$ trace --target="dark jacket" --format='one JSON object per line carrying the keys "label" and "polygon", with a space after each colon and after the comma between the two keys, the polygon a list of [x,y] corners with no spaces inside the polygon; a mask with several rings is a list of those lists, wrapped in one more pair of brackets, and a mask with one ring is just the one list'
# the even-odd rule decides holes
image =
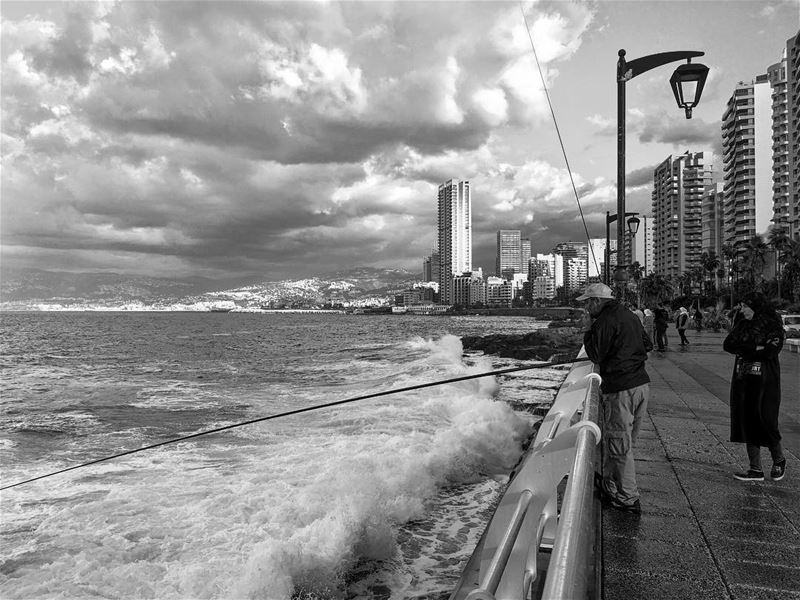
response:
{"label": "dark jacket", "polygon": [[[723,343],[724,350],[736,356],[730,392],[731,434],[730,441],[769,447],[782,439],[778,429],[778,416],[781,398],[779,353],[783,345],[785,335],[780,318],[773,314],[756,314],[751,321],[740,317]],[[761,375],[746,374],[743,363],[761,362]],[[763,350],[756,350],[756,346],[764,346]]]}
{"label": "dark jacket", "polygon": [[654,312],[654,324],[656,329],[664,331],[667,329],[669,320],[669,315],[667,311],[663,308],[657,307]]}
{"label": "dark jacket", "polygon": [[651,382],[644,367],[648,352],[653,348],[652,342],[638,318],[629,310],[617,301],[613,300],[604,305],[600,313],[584,336],[584,347],[590,359],[599,366],[599,371],[602,378],[601,390],[607,394],[633,388]]}

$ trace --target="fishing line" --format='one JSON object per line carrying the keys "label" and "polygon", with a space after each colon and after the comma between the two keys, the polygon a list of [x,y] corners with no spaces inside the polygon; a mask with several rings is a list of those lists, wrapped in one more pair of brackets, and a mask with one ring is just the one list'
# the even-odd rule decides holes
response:
{"label": "fishing line", "polygon": [[547,86],[545,80],[532,37],[523,6],[522,0],[520,0],[520,6],[526,30],[537,66],[547,101],[551,114],[568,173],[569,177],[585,232],[588,245],[597,272],[600,272],[598,266],[597,259],[590,241],[590,237],[582,209],[580,201],[567,155]]}
{"label": "fishing line", "polygon": [[359,401],[388,395],[451,383],[484,377],[504,374],[533,369],[551,367],[574,363],[575,359],[563,361],[508,368],[485,373],[462,376],[440,381],[414,385],[331,402],[288,411],[199,432],[116,454],[77,465],[8,485],[0,487],[1,491],[67,472],[125,456],[184,441],[256,423]]}

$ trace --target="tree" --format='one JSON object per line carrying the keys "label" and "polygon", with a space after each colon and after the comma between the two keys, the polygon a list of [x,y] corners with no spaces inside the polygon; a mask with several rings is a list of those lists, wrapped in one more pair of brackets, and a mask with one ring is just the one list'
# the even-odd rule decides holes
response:
{"label": "tree", "polygon": [[744,257],[744,265],[745,271],[749,276],[749,281],[751,290],[755,290],[764,280],[763,272],[766,260],[766,255],[768,248],[761,235],[754,235],[748,241],[744,247],[745,252]]}
{"label": "tree", "polygon": [[646,304],[650,304],[654,301],[659,303],[662,301],[672,297],[673,293],[673,288],[671,283],[667,278],[660,274],[653,273],[643,278],[640,283],[640,287],[643,299]]}
{"label": "tree", "polygon": [[784,255],[784,266],[783,271],[784,281],[794,303],[800,302],[800,240],[792,239],[787,245]]}
{"label": "tree", "polygon": [[719,258],[714,250],[710,250],[710,251],[702,253],[700,259],[702,269],[708,273],[708,279],[710,284],[712,277],[716,276],[712,290],[707,290],[707,296],[711,291],[715,296],[719,287],[718,272],[721,262]]}
{"label": "tree", "polygon": [[782,264],[785,254],[790,248],[790,243],[791,239],[784,228],[773,227],[768,234],[769,245],[774,249],[776,257],[776,261],[775,265],[776,269],[777,293],[779,300],[782,296],[781,290],[782,268]]}

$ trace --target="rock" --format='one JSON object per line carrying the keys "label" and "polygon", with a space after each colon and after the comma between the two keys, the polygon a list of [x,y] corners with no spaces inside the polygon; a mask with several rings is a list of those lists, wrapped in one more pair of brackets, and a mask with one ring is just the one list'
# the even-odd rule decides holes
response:
{"label": "rock", "polygon": [[567,356],[575,356],[582,344],[583,338],[583,332],[573,327],[565,327],[556,329],[541,329],[525,334],[494,334],[486,336],[463,336],[462,341],[464,349],[482,351],[486,354],[492,354],[507,358],[511,358],[523,360],[538,360],[547,361],[556,354],[562,361]]}

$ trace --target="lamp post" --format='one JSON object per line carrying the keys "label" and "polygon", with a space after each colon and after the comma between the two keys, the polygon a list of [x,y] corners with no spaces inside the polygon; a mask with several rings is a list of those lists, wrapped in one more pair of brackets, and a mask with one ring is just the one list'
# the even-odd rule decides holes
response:
{"label": "lamp post", "polygon": [[[610,224],[618,220],[619,214],[610,215],[607,210],[606,217],[606,239],[605,258],[604,281],[606,285],[610,285],[610,258],[611,254],[610,245]],[[630,217],[627,221],[627,228],[633,237],[637,234],[640,221],[637,216],[639,212],[626,212],[623,217]],[[617,255],[617,272],[620,267],[624,268],[623,262],[625,257],[619,253],[619,243],[616,251]],[[618,231],[622,229],[617,225]]]}
{"label": "lamp post", "polygon": [[[705,65],[690,62],[692,58],[704,55],[704,52],[694,51],[682,51],[668,52],[649,55],[629,61],[625,60],[626,50],[620,49],[618,53],[617,74],[617,119],[618,123],[617,134],[617,215],[626,215],[625,208],[625,115],[626,108],[625,84],[634,77],[652,69],[674,61],[687,60],[687,64],[679,66],[670,78],[670,82],[678,107],[684,109],[687,119],[691,118],[692,108],[698,104],[709,69]],[[627,278],[627,272],[618,263],[614,278],[618,288],[618,297]],[[624,228],[617,226],[617,256],[625,256]]]}

